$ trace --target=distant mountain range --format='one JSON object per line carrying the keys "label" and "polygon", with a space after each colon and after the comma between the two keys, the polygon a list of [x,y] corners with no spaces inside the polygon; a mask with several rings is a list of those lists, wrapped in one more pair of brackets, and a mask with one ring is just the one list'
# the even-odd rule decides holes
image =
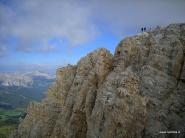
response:
{"label": "distant mountain range", "polygon": [[0,109],[9,109],[7,110],[18,108],[23,108],[27,106],[29,102],[34,100],[39,101],[44,97],[45,93],[50,85],[54,82],[56,76],[48,73],[37,71],[33,71],[35,72],[17,73],[19,72],[13,73],[0,73]]}
{"label": "distant mountain range", "polygon": [[28,72],[20,73],[22,72],[6,73],[0,73],[0,138],[5,138],[11,131],[12,130],[16,128],[20,120],[20,116],[22,119],[22,115],[25,115],[25,110],[30,101],[41,101],[45,95],[48,88],[53,83],[55,79],[55,75],[50,74],[45,72],[37,71],[33,71],[35,72]]}
{"label": "distant mountain range", "polygon": [[17,72],[15,73],[0,73],[0,86],[13,86],[28,87],[32,87],[34,83],[34,81],[43,80],[41,81],[48,80],[52,80],[56,77],[55,76],[48,73],[37,71],[33,71],[35,72],[18,73]]}

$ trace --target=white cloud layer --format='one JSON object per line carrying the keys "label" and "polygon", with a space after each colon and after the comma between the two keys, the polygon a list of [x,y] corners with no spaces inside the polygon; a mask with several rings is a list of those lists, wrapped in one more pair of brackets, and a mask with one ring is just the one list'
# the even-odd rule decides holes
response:
{"label": "white cloud layer", "polygon": [[137,29],[140,31],[141,26],[151,27],[155,27],[158,25],[162,26],[167,25],[171,23],[181,22],[185,22],[185,15],[184,17],[185,9],[185,0],[92,0],[92,4],[89,4],[91,8],[91,11],[95,11],[94,16],[98,19],[96,20],[101,20],[107,24],[113,32],[119,34],[124,35],[124,33],[130,30]]}
{"label": "white cloud layer", "polygon": [[[137,29],[143,26],[149,27],[159,25],[166,25],[170,23],[177,22],[185,22],[185,15],[184,17],[185,9],[185,0],[116,0],[87,0],[89,1],[81,0],[15,0],[8,3],[0,3],[0,46],[5,45],[6,39],[12,36],[18,38],[20,41],[17,49],[26,52],[35,51],[44,52],[53,51],[55,47],[47,44],[48,40],[54,37],[60,38],[68,41],[70,46],[76,46],[90,41],[97,37],[98,34],[101,33],[101,28],[105,25],[113,32],[120,35],[124,35],[124,33],[130,30]],[[34,46],[35,43],[41,43],[44,45],[39,45],[36,49]],[[4,49],[0,48],[0,55],[3,55],[3,50]]]}
{"label": "white cloud layer", "polygon": [[[10,36],[14,36],[20,39],[19,50],[24,50],[22,51],[28,52],[32,50],[31,46],[38,42],[44,43],[46,47],[49,48],[47,44],[48,39],[56,37],[69,41],[69,45],[75,46],[89,41],[95,37],[97,32],[95,26],[91,21],[88,10],[77,3],[78,2],[67,0],[69,1],[61,0],[14,0],[12,5],[6,4],[0,4],[0,33],[3,38],[6,38]],[[45,49],[47,48],[37,48],[39,49]]]}
{"label": "white cloud layer", "polygon": [[[54,73],[57,71],[55,70],[61,66],[59,66],[48,64],[33,64],[19,63],[15,63],[17,64],[0,64],[0,72],[21,72],[19,73],[23,72],[21,73],[26,72],[37,71],[41,71],[51,73],[55,74]],[[21,64],[21,67],[20,65]]]}

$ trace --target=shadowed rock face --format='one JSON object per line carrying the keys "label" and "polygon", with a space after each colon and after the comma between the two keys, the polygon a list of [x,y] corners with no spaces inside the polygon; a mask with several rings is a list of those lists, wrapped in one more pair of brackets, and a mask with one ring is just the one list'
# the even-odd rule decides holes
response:
{"label": "shadowed rock face", "polygon": [[55,84],[49,88],[47,97],[40,103],[31,103],[28,108],[26,118],[20,123],[18,130],[10,137],[23,138],[146,138],[150,137],[155,138],[174,137],[178,134],[159,134],[160,131],[173,131],[179,130],[181,133],[177,135],[181,138],[185,136],[182,132],[185,131],[185,24],[172,24],[165,28],[154,30],[150,32],[145,32],[132,37],[129,37],[120,42],[115,51],[114,57],[110,52],[105,49],[98,49],[83,58],[74,66],[68,66],[57,70],[57,76]]}

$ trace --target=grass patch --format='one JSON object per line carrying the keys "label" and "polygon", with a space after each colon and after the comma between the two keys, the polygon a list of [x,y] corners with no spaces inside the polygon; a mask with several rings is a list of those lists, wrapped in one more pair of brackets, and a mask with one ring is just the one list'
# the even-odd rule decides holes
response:
{"label": "grass patch", "polygon": [[8,137],[11,133],[17,126],[17,125],[10,124],[12,125],[8,125],[2,126],[0,128],[0,138],[8,138]]}
{"label": "grass patch", "polygon": [[11,110],[4,110],[0,109],[0,138],[6,138],[10,135],[12,131],[18,127],[19,121],[20,118],[25,117],[25,109],[21,108],[17,108],[19,109]]}

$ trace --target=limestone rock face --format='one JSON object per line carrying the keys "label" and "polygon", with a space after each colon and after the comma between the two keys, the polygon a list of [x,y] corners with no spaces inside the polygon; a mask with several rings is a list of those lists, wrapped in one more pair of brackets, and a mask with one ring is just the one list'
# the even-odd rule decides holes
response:
{"label": "limestone rock face", "polygon": [[[10,137],[21,138],[146,138],[150,137],[155,138],[176,137],[177,135],[181,138],[185,137],[185,104],[185,24],[171,24],[168,27],[142,33],[135,36],[126,38],[120,42],[115,51],[114,55],[105,49],[98,49],[88,55],[80,60],[77,65],[64,67],[57,70],[57,76],[55,84],[48,89],[47,97],[40,103],[31,103],[27,110],[27,116],[20,124],[18,130]],[[160,131],[180,131],[180,134],[161,134]]]}

